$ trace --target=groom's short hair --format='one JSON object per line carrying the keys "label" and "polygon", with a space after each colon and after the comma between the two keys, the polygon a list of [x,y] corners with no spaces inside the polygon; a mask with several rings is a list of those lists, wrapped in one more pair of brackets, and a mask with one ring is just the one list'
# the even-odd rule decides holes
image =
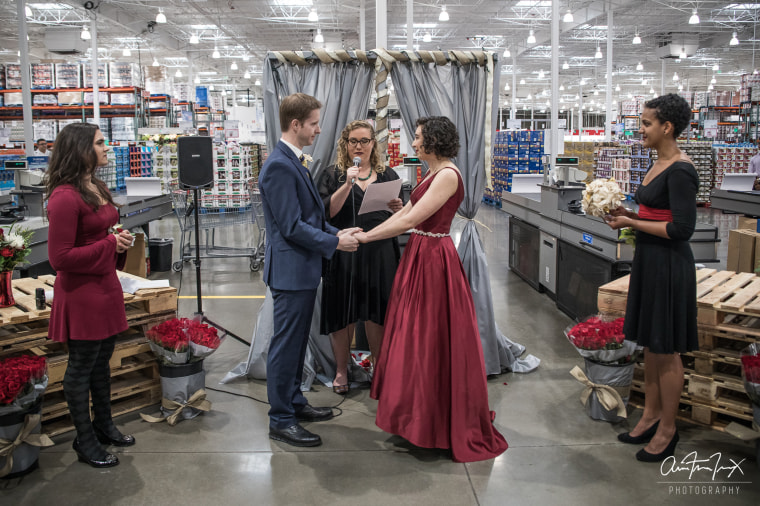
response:
{"label": "groom's short hair", "polygon": [[280,119],[280,124],[282,132],[286,132],[290,129],[290,125],[293,120],[297,120],[301,122],[305,121],[314,109],[319,109],[323,106],[317,99],[309,95],[302,93],[296,93],[288,96],[283,99],[279,109]]}

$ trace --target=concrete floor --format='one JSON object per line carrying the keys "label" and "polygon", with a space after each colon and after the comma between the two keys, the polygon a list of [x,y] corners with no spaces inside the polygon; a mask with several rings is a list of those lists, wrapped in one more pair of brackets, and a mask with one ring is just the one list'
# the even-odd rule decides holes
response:
{"label": "concrete floor", "polygon": [[[214,406],[210,413],[174,426],[144,423],[135,413],[116,419],[123,432],[135,434],[137,445],[117,450],[122,465],[101,471],[77,462],[71,447],[72,433],[55,437],[56,446],[42,451],[39,470],[22,479],[0,482],[2,504],[210,504],[288,505],[292,504],[433,505],[587,505],[616,503],[713,505],[717,499],[725,506],[760,504],[760,477],[753,447],[722,433],[685,424],[678,426],[682,438],[675,455],[681,460],[691,452],[724,466],[742,462],[731,476],[725,468],[714,477],[707,471],[663,475],[659,465],[638,463],[633,456],[640,447],[618,443],[616,434],[630,429],[642,411],[629,409],[629,421],[618,425],[590,420],[579,403],[580,385],[568,372],[583,361],[564,338],[562,330],[571,322],[546,295],[538,293],[507,269],[507,214],[492,208],[482,208],[477,219],[491,229],[479,227],[489,260],[497,324],[505,334],[524,345],[543,361],[538,371],[524,376],[510,373],[489,379],[490,405],[496,413],[496,424],[511,448],[492,461],[469,464],[454,464],[444,452],[414,448],[398,437],[383,432],[374,425],[375,403],[365,390],[352,390],[345,400],[319,384],[307,396],[314,406],[339,405],[342,413],[331,421],[305,425],[323,438],[322,447],[301,449],[268,440],[267,404],[215,391],[207,392]],[[258,310],[265,290],[260,274],[249,271],[247,258],[204,259],[202,273],[205,315],[249,340]],[[229,338],[206,362],[207,386],[266,400],[265,382],[248,380],[220,386],[218,380],[247,355],[247,347]],[[190,315],[196,308],[194,267],[188,263],[182,275],[173,272],[153,273],[152,279],[168,278],[178,288],[182,277],[180,315]],[[719,224],[723,239],[719,251],[724,265],[728,229],[736,225],[736,217],[702,209],[699,219]],[[251,244],[250,231],[244,226],[218,229],[218,244]],[[178,226],[173,216],[151,226],[154,237],[175,237],[174,256],[178,257]],[[155,415],[155,408],[142,410]]]}

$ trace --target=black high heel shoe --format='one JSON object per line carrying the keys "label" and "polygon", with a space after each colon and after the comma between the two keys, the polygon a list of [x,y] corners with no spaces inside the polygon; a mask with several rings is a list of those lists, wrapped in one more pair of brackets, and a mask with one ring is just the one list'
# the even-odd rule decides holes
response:
{"label": "black high heel shoe", "polygon": [[95,468],[113,467],[119,464],[119,460],[115,455],[107,453],[105,457],[101,459],[93,459],[84,454],[80,446],[78,438],[75,438],[73,444],[73,448],[80,462],[84,462]]}
{"label": "black high heel shoe", "polygon": [[118,446],[130,446],[135,444],[135,438],[131,435],[127,435],[121,434],[118,430],[114,429],[118,436],[119,437],[112,437],[97,426],[93,424],[94,431],[97,438],[100,443],[103,444]]}
{"label": "black high heel shoe", "polygon": [[648,443],[652,438],[654,436],[659,425],[659,420],[645,431],[638,436],[630,436],[630,432],[617,434],[618,440],[624,443],[631,444],[641,444]]}
{"label": "black high heel shoe", "polygon": [[643,462],[660,462],[673,455],[675,450],[676,445],[679,440],[679,433],[676,431],[668,446],[661,452],[657,454],[652,454],[643,449],[636,453],[636,459]]}

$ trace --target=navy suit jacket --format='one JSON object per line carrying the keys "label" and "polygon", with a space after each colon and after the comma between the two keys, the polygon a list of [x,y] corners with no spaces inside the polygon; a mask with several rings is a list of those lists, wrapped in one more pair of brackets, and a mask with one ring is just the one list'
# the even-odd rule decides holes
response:
{"label": "navy suit jacket", "polygon": [[264,282],[271,288],[279,290],[299,290],[316,289],[320,283],[322,268],[322,257],[329,259],[335,252],[339,241],[336,228],[327,223],[324,212],[324,205],[308,172],[301,164],[290,147],[280,140],[260,170],[259,183],[266,225],[266,245],[264,269]]}

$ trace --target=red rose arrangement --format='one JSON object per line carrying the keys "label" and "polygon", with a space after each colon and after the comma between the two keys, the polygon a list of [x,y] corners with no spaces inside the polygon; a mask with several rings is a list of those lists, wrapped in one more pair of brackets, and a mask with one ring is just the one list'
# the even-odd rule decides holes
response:
{"label": "red rose arrangement", "polygon": [[638,348],[635,342],[626,341],[623,331],[624,317],[612,319],[603,315],[597,315],[588,318],[566,330],[566,335],[581,356],[594,362],[611,365],[623,365],[632,362],[638,353]]}
{"label": "red rose arrangement", "polygon": [[26,355],[15,357],[10,357],[0,361],[0,406],[6,406],[15,402],[19,397],[27,395],[30,391],[34,389],[34,385],[46,381],[46,359],[42,357]]}
{"label": "red rose arrangement", "polygon": [[740,359],[741,359],[745,390],[753,403],[760,405],[760,343],[753,343],[740,351]]}
{"label": "red rose arrangement", "polygon": [[224,337],[220,337],[216,328],[196,320],[185,318],[175,318],[156,325],[147,331],[146,335],[154,352],[163,362],[178,365],[198,361],[208,356],[219,347]]}
{"label": "red rose arrangement", "polygon": [[11,225],[6,234],[0,228],[0,271],[12,271],[17,264],[24,262],[27,257],[31,252],[29,246],[33,232],[32,230]]}

